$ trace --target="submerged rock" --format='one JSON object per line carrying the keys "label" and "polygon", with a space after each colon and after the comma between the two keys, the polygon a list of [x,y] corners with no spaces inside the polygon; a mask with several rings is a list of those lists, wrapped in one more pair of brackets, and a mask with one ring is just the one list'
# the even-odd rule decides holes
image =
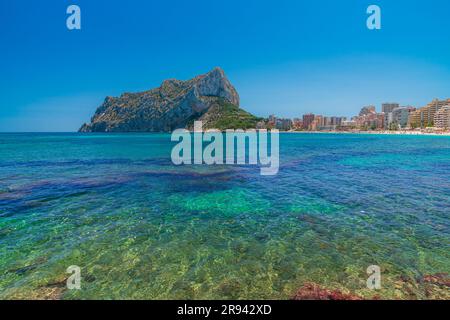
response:
{"label": "submerged rock", "polygon": [[338,290],[331,290],[323,288],[318,285],[314,283],[307,283],[297,291],[297,293],[291,298],[294,300],[362,300],[363,298],[359,296],[351,294],[344,293]]}
{"label": "submerged rock", "polygon": [[450,289],[450,276],[446,273],[436,273],[438,274],[426,275],[422,278],[423,282],[432,284],[444,287],[449,287]]}

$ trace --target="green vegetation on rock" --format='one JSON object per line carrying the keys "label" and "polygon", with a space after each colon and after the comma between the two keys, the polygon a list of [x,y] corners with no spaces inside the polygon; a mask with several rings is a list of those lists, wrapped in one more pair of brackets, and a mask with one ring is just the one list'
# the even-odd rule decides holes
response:
{"label": "green vegetation on rock", "polygon": [[263,118],[259,118],[233,104],[224,99],[218,99],[209,110],[198,119],[198,120],[203,122],[203,129],[216,129],[220,130],[233,129],[247,129],[256,128],[258,122],[263,120]]}

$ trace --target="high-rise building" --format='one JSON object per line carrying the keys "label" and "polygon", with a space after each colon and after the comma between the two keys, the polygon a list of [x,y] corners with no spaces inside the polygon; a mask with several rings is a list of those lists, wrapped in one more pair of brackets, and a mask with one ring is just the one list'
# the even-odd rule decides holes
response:
{"label": "high-rise building", "polygon": [[311,113],[309,114],[307,114],[303,115],[303,128],[307,130],[309,130],[313,121],[314,121],[315,115]]}
{"label": "high-rise building", "polygon": [[391,112],[387,112],[389,113],[383,113],[384,115],[384,129],[390,129],[391,124],[393,123],[393,113]]}
{"label": "high-rise building", "polygon": [[387,125],[385,122],[385,126],[389,127],[393,123],[396,129],[400,128],[404,128],[407,127],[409,116],[411,112],[415,111],[415,108],[410,106],[405,106],[407,107],[401,107],[395,108],[390,114],[389,112],[390,117],[390,121]]}
{"label": "high-rise building", "polygon": [[406,107],[398,107],[394,109],[390,112],[384,114],[384,128],[387,129],[394,129],[396,130],[400,128],[405,128],[408,124],[408,120],[410,116],[410,113],[416,110],[414,107],[408,106],[404,106]]}
{"label": "high-rise building", "polygon": [[315,115],[315,117],[314,121],[316,125],[316,127],[317,129],[323,126],[323,116],[321,115]]}
{"label": "high-rise building", "polygon": [[399,107],[399,104],[397,103],[383,103],[382,106],[382,112],[386,113],[385,114],[393,112],[393,110]]}
{"label": "high-rise building", "polygon": [[397,103],[382,103],[382,113],[384,113],[384,129],[390,129],[392,125],[397,126],[397,125],[398,124],[394,123],[393,110],[399,108],[399,104]]}
{"label": "high-rise building", "polygon": [[444,100],[440,100],[436,99],[429,103],[428,105],[410,113],[408,124],[409,126],[414,128],[418,127],[422,128],[434,126],[434,118],[437,111],[441,108],[445,106],[450,105],[450,99]]}
{"label": "high-rise building", "polygon": [[443,129],[447,129],[450,128],[450,105],[440,108],[436,113],[434,119],[435,127]]}
{"label": "high-rise building", "polygon": [[285,131],[291,130],[292,126],[292,121],[291,119],[283,118],[277,118],[276,121],[275,127],[280,130]]}
{"label": "high-rise building", "polygon": [[347,117],[341,117],[333,116],[329,117],[318,115],[316,115],[313,123],[312,124],[313,129],[315,127],[319,130],[331,131],[336,129],[341,126],[342,122],[346,121]]}
{"label": "high-rise building", "polygon": [[418,128],[423,127],[423,114],[420,110],[416,110],[416,111],[410,113],[408,121],[408,126],[412,128]]}
{"label": "high-rise building", "polygon": [[375,128],[378,129],[383,129],[384,127],[384,119],[385,121],[384,114],[382,113],[377,113],[376,116],[376,121],[374,123]]}

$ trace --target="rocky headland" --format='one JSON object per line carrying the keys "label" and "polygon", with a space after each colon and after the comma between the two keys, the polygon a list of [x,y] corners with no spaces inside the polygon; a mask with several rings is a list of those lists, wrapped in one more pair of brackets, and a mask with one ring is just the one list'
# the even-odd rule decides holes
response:
{"label": "rocky headland", "polygon": [[230,82],[221,68],[216,68],[209,72],[186,81],[173,79],[165,80],[160,87],[143,92],[135,93],[125,93],[118,97],[107,97],[104,102],[96,111],[92,118],[90,123],[85,123],[78,131],[83,132],[168,132],[178,128],[192,128],[193,122],[197,120],[203,120],[203,128],[230,129],[239,129],[255,128],[257,123],[260,119],[247,112],[239,107],[240,101],[238,93]]}

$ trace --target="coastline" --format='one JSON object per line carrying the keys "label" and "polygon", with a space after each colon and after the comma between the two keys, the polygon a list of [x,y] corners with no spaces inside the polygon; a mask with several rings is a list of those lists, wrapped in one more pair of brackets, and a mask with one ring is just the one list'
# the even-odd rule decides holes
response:
{"label": "coastline", "polygon": [[[375,135],[398,135],[421,136],[421,135],[428,136],[450,136],[450,132],[443,132],[439,133],[435,132],[428,132],[406,131],[285,131],[279,130],[279,133],[302,134],[352,134]],[[96,135],[109,134],[109,135],[114,134],[170,134],[170,132],[142,132],[138,131],[120,132],[91,132],[87,133],[85,132],[71,131],[66,132],[0,132],[1,135],[28,134],[49,134],[47,135],[56,134],[92,134]],[[189,130],[190,134],[195,131]],[[223,133],[226,131],[220,131]]]}
{"label": "coastline", "polygon": [[284,133],[307,134],[355,134],[378,135],[409,135],[418,136],[422,135],[433,136],[450,136],[450,132],[444,132],[440,133],[434,132],[407,131],[280,131],[280,133]]}

